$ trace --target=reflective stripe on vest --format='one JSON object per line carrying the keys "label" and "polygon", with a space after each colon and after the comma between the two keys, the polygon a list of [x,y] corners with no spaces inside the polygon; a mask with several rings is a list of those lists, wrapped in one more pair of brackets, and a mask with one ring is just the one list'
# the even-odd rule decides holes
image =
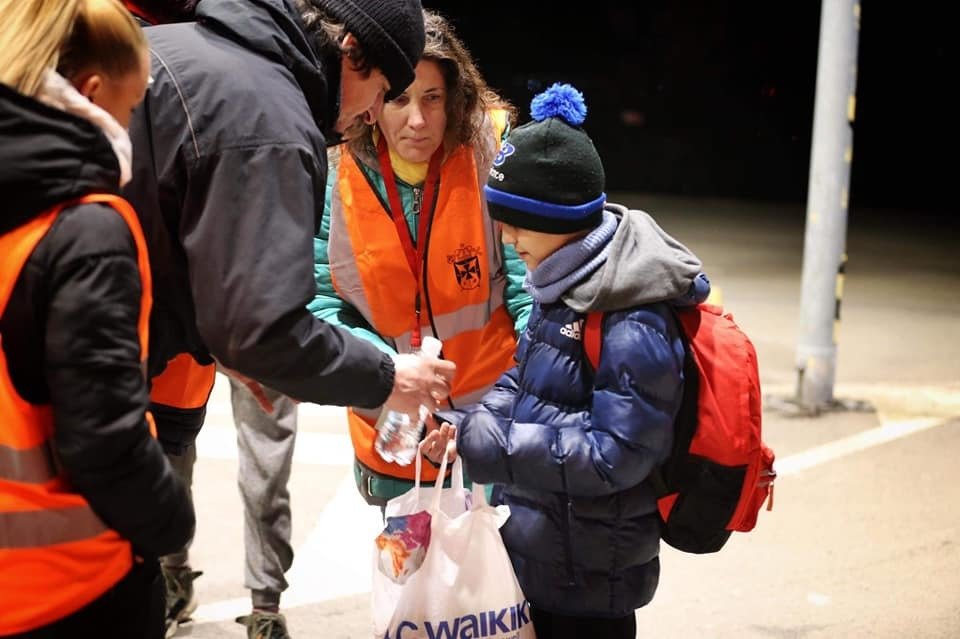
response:
{"label": "reflective stripe on vest", "polygon": [[[80,494],[74,492],[63,474],[52,443],[55,422],[51,405],[34,405],[21,398],[12,383],[4,352],[0,343],[0,596],[3,612],[0,616],[0,635],[19,633],[41,627],[76,612],[115,585],[133,566],[130,544],[103,523]],[[145,241],[136,214],[124,200],[116,196],[95,194],[55,207],[13,231],[0,236],[0,315],[5,310],[14,286],[27,260],[64,207],[100,202],[108,205],[124,219],[137,247],[142,293],[138,330],[142,361],[146,361],[151,300],[151,280]]]}
{"label": "reflective stripe on vest", "polygon": [[84,505],[69,508],[49,509],[36,511],[0,512],[0,548],[8,549],[42,547],[94,537],[106,531],[107,527],[85,503]]}
{"label": "reflective stripe on vest", "polygon": [[[421,320],[424,335],[435,334],[443,343],[443,356],[459,365],[450,395],[455,405],[477,400],[512,364],[516,343],[513,323],[502,300],[506,282],[501,245],[494,223],[489,217],[479,186],[493,158],[492,146],[482,155],[490,161],[479,162],[480,154],[463,145],[454,150],[443,163],[423,275],[424,290]],[[391,341],[399,353],[410,352],[410,322],[417,288],[388,210],[373,190],[353,156],[345,151],[340,159],[336,185],[333,190],[328,251],[332,281],[340,297],[357,309],[379,335]],[[378,411],[349,410],[348,421],[357,458],[372,470],[395,477],[413,478],[414,469],[385,462],[373,451],[374,424]],[[425,466],[424,477],[428,480],[435,478],[436,470]],[[489,136],[495,135],[496,122],[488,119]]]}
{"label": "reflective stripe on vest", "polygon": [[[28,448],[18,449],[0,443],[0,480],[5,480],[26,483],[44,483],[56,477],[59,473],[55,452],[50,445],[49,440]],[[2,541],[0,547],[3,547]]]}

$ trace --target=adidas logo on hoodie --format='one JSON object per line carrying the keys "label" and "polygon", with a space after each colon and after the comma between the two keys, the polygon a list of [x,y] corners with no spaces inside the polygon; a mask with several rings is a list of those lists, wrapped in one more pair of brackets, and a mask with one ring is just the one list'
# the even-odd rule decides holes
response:
{"label": "adidas logo on hoodie", "polygon": [[581,331],[583,323],[583,319],[563,325],[560,330],[561,334],[571,339],[579,341],[581,340]]}

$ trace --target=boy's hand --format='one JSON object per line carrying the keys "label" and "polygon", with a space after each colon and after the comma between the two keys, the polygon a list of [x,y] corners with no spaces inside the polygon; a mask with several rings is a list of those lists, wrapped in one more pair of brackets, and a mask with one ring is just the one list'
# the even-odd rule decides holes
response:
{"label": "boy's hand", "polygon": [[422,452],[434,464],[442,463],[444,450],[446,449],[449,463],[455,461],[457,456],[456,437],[456,426],[445,422],[439,425],[432,415],[427,417],[427,434],[422,444]]}

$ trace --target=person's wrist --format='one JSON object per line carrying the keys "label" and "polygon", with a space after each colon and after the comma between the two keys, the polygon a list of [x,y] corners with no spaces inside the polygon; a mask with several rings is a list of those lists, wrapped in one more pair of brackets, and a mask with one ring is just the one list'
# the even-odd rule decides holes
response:
{"label": "person's wrist", "polygon": [[393,392],[396,380],[396,370],[395,355],[384,353],[380,366],[380,369],[383,375],[384,385],[384,391],[376,405],[380,406],[384,404]]}

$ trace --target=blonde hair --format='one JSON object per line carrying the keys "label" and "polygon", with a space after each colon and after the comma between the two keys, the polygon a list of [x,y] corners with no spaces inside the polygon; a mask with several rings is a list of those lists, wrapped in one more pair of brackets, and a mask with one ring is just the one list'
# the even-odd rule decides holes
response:
{"label": "blonde hair", "polygon": [[118,76],[136,70],[140,63],[140,56],[147,46],[144,34],[134,18],[118,0],[0,0],[0,72],[0,81],[32,97],[38,92],[45,70],[54,69],[71,81],[81,72],[95,70],[111,76]]}

